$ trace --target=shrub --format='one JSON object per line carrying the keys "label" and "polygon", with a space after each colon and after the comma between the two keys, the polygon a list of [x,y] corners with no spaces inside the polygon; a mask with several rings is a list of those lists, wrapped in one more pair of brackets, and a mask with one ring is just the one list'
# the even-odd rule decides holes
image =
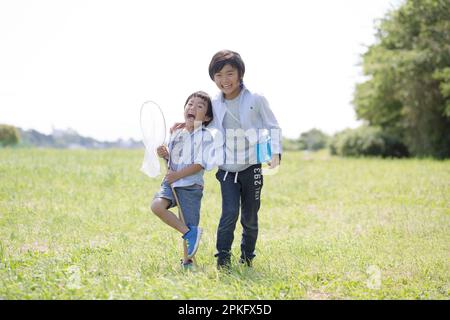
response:
{"label": "shrub", "polygon": [[330,153],[334,155],[347,156],[370,156],[393,157],[404,157],[409,156],[407,148],[398,138],[391,134],[384,132],[378,127],[362,126],[355,129],[347,129],[334,135],[330,144]]}
{"label": "shrub", "polygon": [[300,148],[303,150],[307,150],[314,151],[326,148],[327,144],[328,144],[329,136],[317,129],[312,129],[308,131],[301,134],[299,140]]}
{"label": "shrub", "polygon": [[300,145],[298,140],[296,139],[283,138],[282,141],[283,150],[286,151],[296,151],[301,150]]}
{"label": "shrub", "polygon": [[18,131],[14,126],[0,124],[0,146],[7,146],[16,145],[19,141],[20,139]]}

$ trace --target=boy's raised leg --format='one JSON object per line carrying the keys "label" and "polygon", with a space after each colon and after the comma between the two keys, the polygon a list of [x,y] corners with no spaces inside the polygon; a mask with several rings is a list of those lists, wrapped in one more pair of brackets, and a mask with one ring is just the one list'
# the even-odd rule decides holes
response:
{"label": "boy's raised leg", "polygon": [[160,218],[165,223],[170,226],[184,235],[190,230],[177,216],[167,209],[169,206],[169,200],[162,198],[157,198],[152,201],[151,208],[152,212]]}

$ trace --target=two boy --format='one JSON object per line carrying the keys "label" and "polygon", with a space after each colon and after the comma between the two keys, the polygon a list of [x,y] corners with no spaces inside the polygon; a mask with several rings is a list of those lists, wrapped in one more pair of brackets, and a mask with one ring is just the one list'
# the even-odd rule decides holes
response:
{"label": "two boy", "polygon": [[[180,179],[191,179],[187,174],[203,174],[203,169],[210,169],[215,165],[219,166],[216,177],[220,184],[222,201],[222,210],[217,232],[216,253],[218,269],[229,268],[231,264],[231,248],[234,238],[234,230],[241,210],[241,223],[243,227],[240,262],[250,266],[255,256],[255,250],[258,233],[258,212],[260,208],[260,198],[263,182],[261,163],[268,161],[271,168],[278,167],[281,157],[281,129],[264,96],[250,92],[244,85],[245,64],[238,53],[228,50],[216,52],[211,61],[209,67],[210,78],[214,81],[220,92],[212,101],[209,116],[197,119],[203,122],[205,131],[207,126],[217,131],[214,144],[211,140],[207,145],[202,144],[204,160],[203,165],[194,161],[184,171],[170,170],[165,180],[174,187]],[[172,202],[161,190],[159,196],[153,201],[159,204],[155,211],[152,204],[152,210],[164,221],[182,233],[186,232],[183,237],[189,239],[190,233],[195,234],[197,219],[191,223],[191,227],[181,224],[166,212]],[[187,259],[193,256],[188,253],[195,252],[198,242],[187,240]],[[180,130],[190,127],[185,109],[185,123],[174,127]],[[171,152],[159,150],[159,156],[166,156]],[[200,204],[195,207],[195,216],[199,215]],[[180,198],[180,205],[186,215],[186,210]]]}

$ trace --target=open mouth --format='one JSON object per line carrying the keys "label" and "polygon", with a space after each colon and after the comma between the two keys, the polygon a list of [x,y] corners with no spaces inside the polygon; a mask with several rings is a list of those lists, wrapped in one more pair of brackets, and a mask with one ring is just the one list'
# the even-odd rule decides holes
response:
{"label": "open mouth", "polygon": [[195,120],[195,115],[191,114],[187,114],[186,118],[189,120]]}

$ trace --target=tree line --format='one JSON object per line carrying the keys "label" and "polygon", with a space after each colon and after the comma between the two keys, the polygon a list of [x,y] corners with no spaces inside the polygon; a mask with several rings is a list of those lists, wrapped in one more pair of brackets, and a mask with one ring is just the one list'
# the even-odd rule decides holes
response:
{"label": "tree line", "polygon": [[44,134],[36,130],[25,130],[10,125],[0,124],[0,147],[6,147],[10,146],[19,147],[37,147],[52,148],[93,149],[120,148],[134,149],[135,148],[142,148],[143,146],[142,142],[132,139],[125,140],[121,139],[114,141],[101,141],[88,137],[82,136],[72,129],[60,130],[54,130],[52,134]]}

